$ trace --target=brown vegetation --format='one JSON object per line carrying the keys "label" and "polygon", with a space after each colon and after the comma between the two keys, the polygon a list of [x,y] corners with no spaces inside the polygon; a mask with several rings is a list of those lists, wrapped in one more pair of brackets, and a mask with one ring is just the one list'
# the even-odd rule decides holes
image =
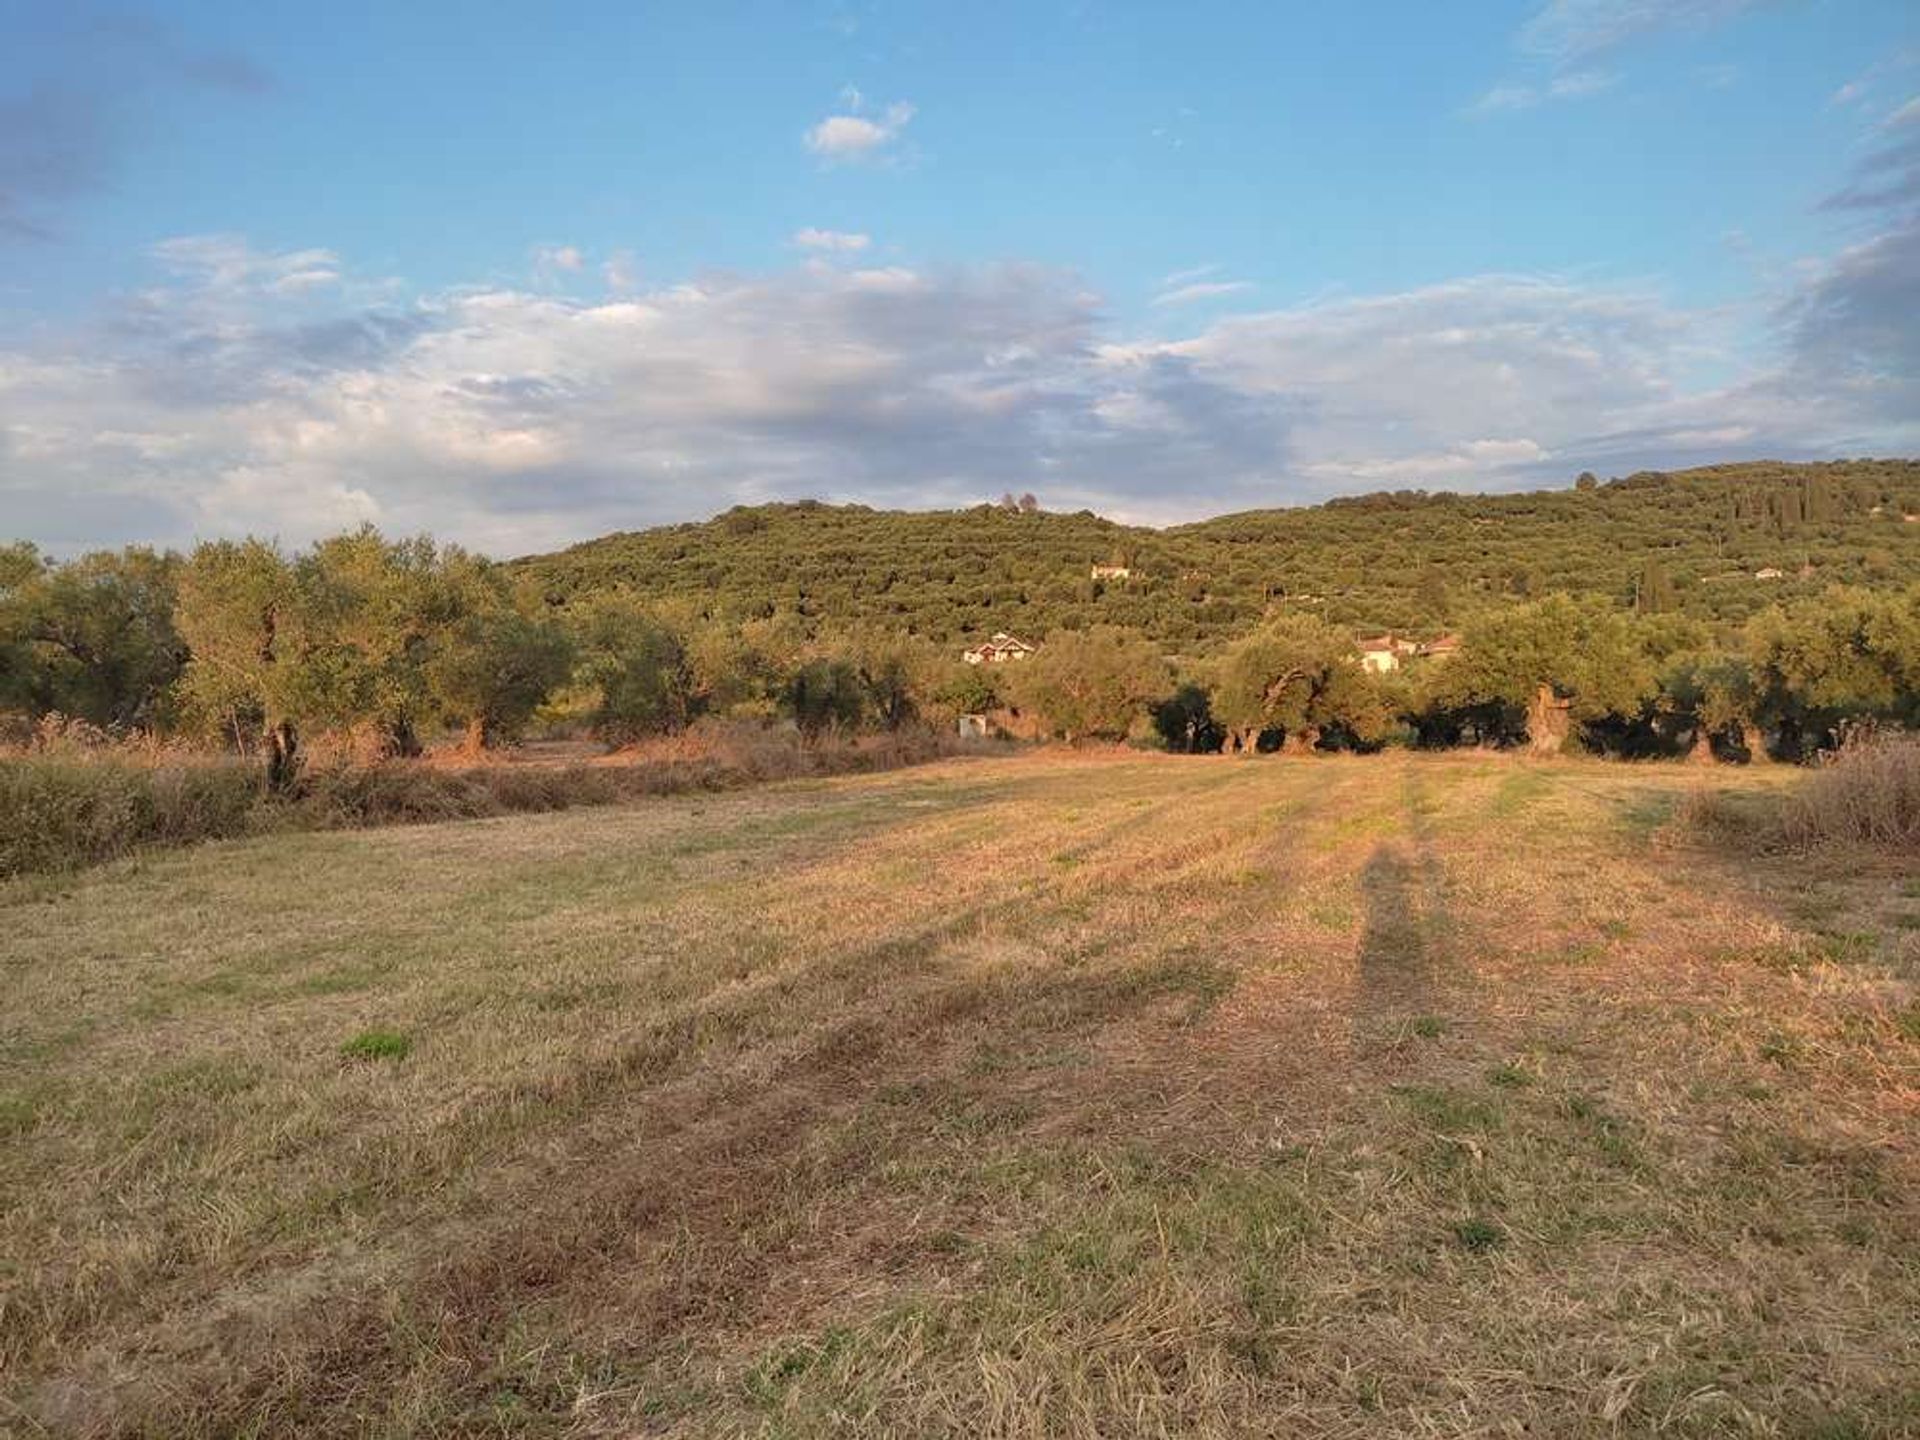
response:
{"label": "brown vegetation", "polygon": [[565,746],[566,760],[520,758],[510,751],[477,761],[463,749],[453,749],[433,762],[355,760],[348,750],[306,770],[287,790],[264,785],[258,766],[236,757],[165,744],[111,743],[79,726],[43,725],[37,739],[0,755],[0,878],[98,863],[145,849],[177,846],[271,830],[352,828],[557,810],[694,791],[718,791],[768,781],[885,770],[974,749],[943,733],[914,728],[860,737],[826,737],[809,742],[791,730],[748,722],[715,722],[608,757]]}
{"label": "brown vegetation", "polygon": [[1894,852],[1920,853],[1920,736],[1862,728],[1849,734],[1840,747],[1790,787],[1750,794],[1703,788],[1689,798],[1686,813],[1696,831],[1755,848],[1801,850],[1816,847],[1875,847]]}

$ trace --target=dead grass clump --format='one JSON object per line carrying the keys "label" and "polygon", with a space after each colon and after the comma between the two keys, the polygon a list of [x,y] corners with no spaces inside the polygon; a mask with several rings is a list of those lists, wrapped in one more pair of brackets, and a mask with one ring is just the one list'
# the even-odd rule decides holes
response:
{"label": "dead grass clump", "polygon": [[1791,844],[1808,845],[1832,842],[1848,842],[1920,849],[1920,735],[1862,731],[1848,737],[1839,750],[1787,797],[1781,821],[1781,833]]}
{"label": "dead grass clump", "polygon": [[1920,848],[1920,735],[1880,731],[1857,731],[1793,787],[1783,791],[1696,790],[1681,802],[1676,817],[1682,831],[1707,840],[1762,851],[1794,850],[1849,844],[1904,850]]}

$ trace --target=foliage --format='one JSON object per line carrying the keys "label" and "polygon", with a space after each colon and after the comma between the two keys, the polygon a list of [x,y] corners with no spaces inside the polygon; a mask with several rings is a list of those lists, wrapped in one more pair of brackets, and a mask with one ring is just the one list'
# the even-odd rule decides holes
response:
{"label": "foliage", "polygon": [[571,674],[573,642],[554,620],[528,617],[508,608],[496,608],[469,616],[441,640],[425,667],[429,691],[446,716],[465,725],[467,749],[479,750],[516,736],[548,695]]}
{"label": "foliage", "polygon": [[[1655,561],[1659,610],[1731,627],[1776,601],[1809,600],[1834,583],[1882,587],[1920,580],[1920,531],[1902,518],[1920,512],[1920,461],[1865,460],[1801,466],[1758,461],[1668,474],[1642,473],[1586,488],[1478,496],[1410,491],[1342,499],[1318,506],[1254,511],[1161,530],[1122,526],[1088,513],[1032,513],[988,505],[961,511],[907,513],[815,504],[739,508],[716,520],[611,536],[514,563],[552,601],[621,588],[649,600],[696,596],[708,617],[729,623],[789,614],[810,630],[823,625],[876,627],[956,647],[1002,629],[1042,641],[1055,632],[1106,623],[1136,629],[1169,652],[1193,657],[1215,653],[1261,623],[1270,608],[1317,615],[1346,630],[1389,628],[1426,635],[1517,599],[1564,591],[1630,607]],[[1127,585],[1101,588],[1089,579],[1090,565],[1125,554],[1134,572]],[[1785,572],[1777,581],[1754,578],[1770,568]]]}
{"label": "foliage", "polygon": [[1920,584],[1896,593],[1834,588],[1814,604],[1792,608],[1773,607],[1756,618],[1748,633],[1748,652],[1762,709],[1782,733],[1784,747],[1795,759],[1835,743],[1842,723],[1850,719],[1880,719],[1910,726],[1920,724]]}
{"label": "foliage", "polygon": [[647,736],[678,733],[696,717],[700,706],[693,661],[683,636],[657,617],[622,596],[601,598],[571,618],[582,657],[574,678],[586,683],[597,697],[591,714],[594,734],[611,745],[627,744]]}
{"label": "foliage", "polygon": [[804,736],[814,740],[826,733],[851,731],[858,726],[866,704],[859,673],[851,663],[842,659],[818,658],[801,665],[787,686],[784,699],[785,710]]}
{"label": "foliage", "polygon": [[1222,749],[1225,734],[1212,712],[1211,697],[1204,686],[1188,680],[1170,696],[1153,707],[1152,718],[1155,730],[1168,750],[1177,753],[1210,753]]}
{"label": "foliage", "polygon": [[1012,678],[1012,696],[1022,708],[1038,714],[1051,732],[1070,740],[1087,738],[1122,739],[1149,704],[1165,695],[1171,680],[1169,667],[1153,646],[1131,632],[1113,626],[1095,626],[1086,631],[1056,635],[1035,657],[1021,663]]}
{"label": "foliage", "polygon": [[1379,739],[1385,729],[1387,714],[1374,680],[1359,664],[1350,639],[1330,624],[1314,616],[1280,615],[1233,647],[1221,663],[1215,704],[1221,724],[1232,734],[1237,748],[1250,749],[1260,731],[1283,731],[1292,748],[1312,748],[1329,728],[1337,727],[1365,743]]}
{"label": "foliage", "polygon": [[[1016,704],[1057,735],[1124,735],[1150,706],[1169,747],[1209,749],[1226,730],[1238,748],[1284,733],[1292,746],[1374,746],[1403,723],[1422,745],[1575,743],[1616,755],[1806,759],[1833,745],[1849,719],[1920,725],[1920,536],[1920,461],[1864,461],[1820,466],[1740,465],[1510,496],[1380,495],[1150,532],[1041,510],[1027,499],[961,512],[904,515],[816,504],[733,509],[714,522],[622,536],[504,567],[424,537],[390,542],[368,527],[292,553],[258,540],[208,542],[183,559],[136,548],[54,564],[26,544],[0,548],[0,715],[71,714],[112,732],[200,730],[243,753],[265,752],[270,786],[286,792],[330,752],[410,757],[451,725],[475,748],[514,738],[538,712],[546,724],[584,726],[615,747],[675,734],[702,717],[791,720],[804,735],[896,728]],[[1453,658],[1413,658],[1401,673],[1376,677],[1356,665],[1351,638],[1363,626],[1431,636],[1445,624],[1465,634]],[[1037,658],[1006,670],[959,665],[960,639],[1002,628],[1042,642]],[[1119,557],[1133,569],[1127,584],[1102,586],[1089,567]],[[1189,683],[1173,693],[1171,661]]]}
{"label": "foliage", "polygon": [[244,834],[252,826],[261,791],[258,771],[234,759],[169,757],[157,764],[111,754],[102,756],[55,752],[0,759],[0,878],[29,872],[65,869],[101,862],[149,845],[177,845]]}
{"label": "foliage", "polygon": [[1629,617],[1598,599],[1556,595],[1485,615],[1464,632],[1460,653],[1448,663],[1429,694],[1429,704],[1458,717],[1457,724],[1476,730],[1480,739],[1511,743],[1527,737],[1537,749],[1557,748],[1566,737],[1565,724],[1637,715],[1652,696],[1654,685],[1650,664]]}
{"label": "foliage", "polygon": [[167,718],[171,691],[185,661],[186,648],[174,625],[177,561],[144,548],[88,554],[65,565],[51,566],[29,545],[0,548],[0,708],[76,716],[101,727],[122,732],[157,726]]}

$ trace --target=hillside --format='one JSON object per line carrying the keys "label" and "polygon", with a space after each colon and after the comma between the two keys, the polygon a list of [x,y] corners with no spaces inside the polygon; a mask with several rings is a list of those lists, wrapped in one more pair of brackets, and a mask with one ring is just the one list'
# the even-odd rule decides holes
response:
{"label": "hillside", "polygon": [[[1627,605],[1645,588],[1651,607],[1731,623],[1770,603],[1838,583],[1888,585],[1920,579],[1920,523],[1920,460],[1863,460],[1814,464],[1742,463],[1671,473],[1644,472],[1593,486],[1505,495],[1376,494],[1307,507],[1245,512],[1167,529],[1122,526],[1089,513],[1025,513],[988,504],[962,511],[899,512],[807,502],[736,508],[708,521],[613,535],[514,564],[554,600],[621,586],[651,598],[706,596],[712,613],[745,617],[785,610],[835,624],[876,624],[947,640],[1005,629],[1033,633],[1105,622],[1135,627],[1172,648],[1200,651],[1244,630],[1273,604],[1309,607],[1342,625],[1436,631],[1503,599],[1561,590],[1604,594]],[[1091,566],[1119,559],[1133,571],[1126,581],[1094,581]]]}

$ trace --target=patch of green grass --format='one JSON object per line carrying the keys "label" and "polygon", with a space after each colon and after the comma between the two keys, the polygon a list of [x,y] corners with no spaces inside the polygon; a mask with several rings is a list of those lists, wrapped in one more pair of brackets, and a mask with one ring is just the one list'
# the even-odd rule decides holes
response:
{"label": "patch of green grass", "polygon": [[1510,1061],[1489,1069],[1486,1073],[1487,1082],[1497,1088],[1510,1089],[1524,1088],[1534,1083],[1534,1078],[1528,1071]]}
{"label": "patch of green grass", "polygon": [[1767,1036],[1760,1044],[1758,1053],[1762,1058],[1784,1067],[1792,1067],[1804,1057],[1805,1044],[1797,1037],[1776,1031]]}
{"label": "patch of green grass", "polygon": [[1644,841],[1672,821],[1677,809],[1679,798],[1673,791],[1642,791],[1624,802],[1619,813],[1622,825],[1631,836]]}
{"label": "patch of green grass", "polygon": [[1546,794],[1551,788],[1551,780],[1545,773],[1535,770],[1520,770],[1504,777],[1496,791],[1490,808],[1495,815],[1504,818],[1513,816]]}
{"label": "patch of green grass", "polygon": [[0,1095],[0,1139],[26,1133],[37,1123],[39,1106],[32,1097],[22,1094]]}
{"label": "patch of green grass", "polygon": [[1173,953],[1123,972],[1108,983],[1112,998],[1121,1004],[1142,1003],[1156,999],[1182,997],[1190,1001],[1184,1018],[1190,1023],[1198,1020],[1235,988],[1239,977],[1235,968],[1202,956]]}
{"label": "patch of green grass", "polygon": [[388,1030],[374,1029],[359,1033],[345,1042],[341,1047],[340,1053],[345,1059],[381,1061],[404,1059],[412,1049],[412,1039],[404,1033]]}
{"label": "patch of green grass", "polygon": [[196,1057],[155,1071],[142,1079],[136,1111],[148,1117],[164,1108],[184,1102],[196,1103],[225,1100],[250,1090],[259,1082],[260,1074],[256,1067],[242,1059],[218,1055]]}
{"label": "patch of green grass", "polygon": [[1484,1099],[1440,1086],[1416,1085],[1393,1086],[1391,1092],[1406,1106],[1415,1119],[1431,1128],[1446,1132],[1491,1130],[1499,1125],[1501,1118],[1500,1108]]}
{"label": "patch of green grass", "polygon": [[1459,1244],[1471,1253],[1479,1254],[1488,1252],[1503,1246],[1508,1238],[1505,1230],[1497,1224],[1482,1217],[1471,1217],[1454,1225],[1454,1235]]}
{"label": "patch of green grass", "polygon": [[1601,1098],[1590,1094],[1576,1092],[1565,1097],[1562,1102],[1562,1113],[1585,1132],[1609,1161],[1624,1168],[1636,1168],[1641,1162],[1638,1144],[1629,1123],[1609,1109]]}
{"label": "patch of green grass", "polygon": [[1352,927],[1356,913],[1350,904],[1337,900],[1318,900],[1308,907],[1308,918],[1319,928],[1335,931],[1346,931]]}
{"label": "patch of green grass", "polygon": [[1446,1033],[1449,1023],[1439,1016],[1423,1015],[1414,1018],[1410,1023],[1409,1029],[1416,1036],[1429,1039],[1437,1038]]}
{"label": "patch of green grass", "polygon": [[1895,1014],[1894,1021],[1896,1031],[1908,1041],[1920,1042],[1920,1000],[1911,1003]]}
{"label": "patch of green grass", "polygon": [[373,987],[389,972],[386,968],[360,965],[343,965],[303,977],[292,988],[295,993],[308,996],[324,996],[359,992]]}
{"label": "patch of green grass", "polygon": [[1877,935],[1866,931],[1823,931],[1819,948],[1822,958],[1836,964],[1846,965],[1866,963],[1874,959],[1878,946]]}
{"label": "patch of green grass", "polygon": [[803,1340],[786,1343],[765,1354],[746,1374],[745,1387],[750,1397],[763,1408],[775,1408],[791,1386],[811,1371],[828,1364],[849,1347],[853,1339],[850,1331],[839,1326],[826,1330],[818,1340]]}

